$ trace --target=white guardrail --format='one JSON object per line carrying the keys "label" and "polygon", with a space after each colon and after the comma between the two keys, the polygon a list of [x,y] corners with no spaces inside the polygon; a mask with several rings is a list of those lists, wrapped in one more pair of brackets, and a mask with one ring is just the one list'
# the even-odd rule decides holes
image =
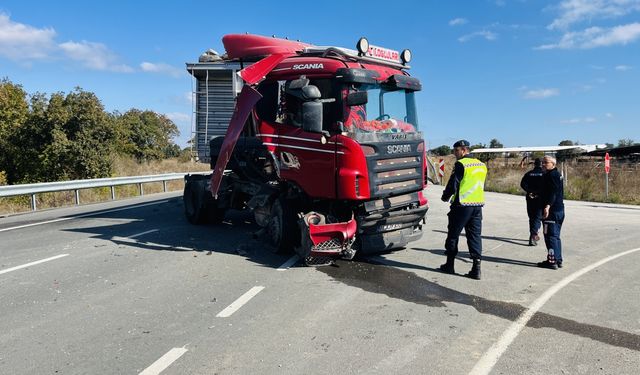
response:
{"label": "white guardrail", "polygon": [[36,194],[41,193],[64,191],[75,191],[75,204],[80,205],[80,190],[89,188],[110,187],[112,200],[116,200],[115,186],[137,184],[139,189],[140,195],[144,195],[143,183],[159,182],[163,182],[163,191],[167,193],[167,181],[183,179],[188,174],[201,174],[204,172],[188,172],[186,173],[172,173],[153,175],[107,178],[79,180],[14,185],[0,186],[0,198],[7,197],[25,195],[30,195],[32,210],[36,211]]}

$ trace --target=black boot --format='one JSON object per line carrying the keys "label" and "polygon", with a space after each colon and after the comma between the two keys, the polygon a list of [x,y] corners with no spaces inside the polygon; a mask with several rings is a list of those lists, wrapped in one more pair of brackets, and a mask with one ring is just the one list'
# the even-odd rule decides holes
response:
{"label": "black boot", "polygon": [[473,264],[472,268],[469,273],[468,273],[464,276],[466,276],[473,279],[480,280],[481,278],[481,261],[478,259],[473,259]]}
{"label": "black boot", "polygon": [[453,256],[447,255],[447,258],[446,263],[441,265],[439,269],[444,273],[453,274],[455,273],[454,266],[455,256]]}

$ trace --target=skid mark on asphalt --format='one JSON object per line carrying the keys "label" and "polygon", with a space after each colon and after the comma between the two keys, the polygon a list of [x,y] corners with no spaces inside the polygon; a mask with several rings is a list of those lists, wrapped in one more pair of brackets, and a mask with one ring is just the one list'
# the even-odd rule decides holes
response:
{"label": "skid mark on asphalt", "polygon": [[[356,287],[369,292],[386,295],[392,298],[433,307],[446,307],[445,302],[451,302],[467,305],[475,309],[480,313],[492,315],[514,321],[527,309],[520,304],[491,300],[477,296],[468,294],[443,286],[422,278],[413,273],[393,267],[389,265],[350,261],[337,261],[336,266],[318,267],[317,271],[325,273],[336,280],[350,286]],[[536,313],[528,325],[533,328],[549,328],[587,338],[614,346],[640,351],[640,336],[632,333],[578,322],[548,314]],[[387,260],[383,260],[387,264],[393,264],[440,273],[436,269]]]}

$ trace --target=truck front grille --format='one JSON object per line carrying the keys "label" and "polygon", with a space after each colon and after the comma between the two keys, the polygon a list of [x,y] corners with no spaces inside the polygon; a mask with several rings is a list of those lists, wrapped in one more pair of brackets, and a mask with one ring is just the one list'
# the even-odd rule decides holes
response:
{"label": "truck front grille", "polygon": [[389,157],[389,155],[372,155],[368,157],[369,173],[371,184],[371,198],[378,197],[402,194],[420,189],[422,185],[423,174],[422,167],[422,155],[416,152],[414,155],[404,155],[400,157]]}

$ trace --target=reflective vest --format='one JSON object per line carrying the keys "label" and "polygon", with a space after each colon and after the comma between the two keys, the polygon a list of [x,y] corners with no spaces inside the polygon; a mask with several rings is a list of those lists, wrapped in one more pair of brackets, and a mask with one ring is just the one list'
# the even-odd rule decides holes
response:
{"label": "reflective vest", "polygon": [[483,206],[485,201],[484,198],[484,185],[487,173],[486,165],[479,160],[474,158],[463,158],[458,160],[464,167],[464,174],[457,193],[452,197],[454,202],[458,193],[461,206]]}

